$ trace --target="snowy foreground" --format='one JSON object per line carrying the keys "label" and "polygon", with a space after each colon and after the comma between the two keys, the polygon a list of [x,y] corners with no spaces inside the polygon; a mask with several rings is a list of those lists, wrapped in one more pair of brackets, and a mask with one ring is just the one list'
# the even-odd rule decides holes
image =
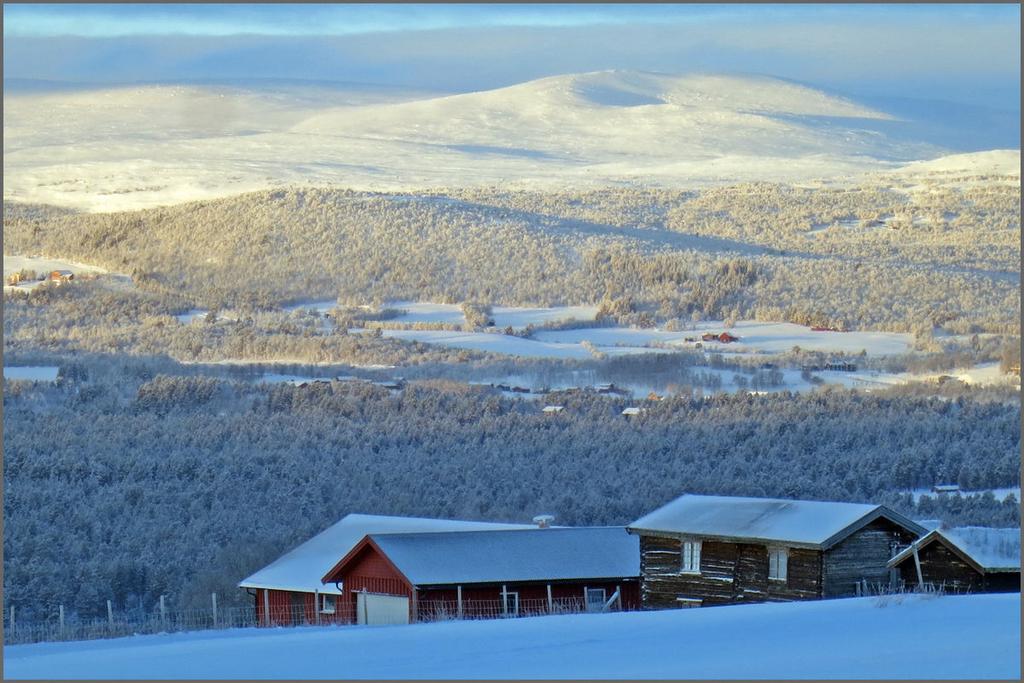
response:
{"label": "snowy foreground", "polygon": [[454,622],[406,626],[255,629],[135,637],[117,640],[11,646],[4,653],[5,678],[125,678],[129,679],[228,678],[334,679],[341,678],[830,678],[1016,679],[1020,677],[1020,594],[930,597],[913,596],[883,603],[879,597],[808,603],[787,603],[657,612],[543,617],[503,621]]}

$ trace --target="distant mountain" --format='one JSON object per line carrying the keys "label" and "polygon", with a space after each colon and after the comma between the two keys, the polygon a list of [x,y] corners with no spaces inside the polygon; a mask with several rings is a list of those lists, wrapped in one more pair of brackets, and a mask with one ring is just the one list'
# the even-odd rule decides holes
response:
{"label": "distant mountain", "polygon": [[890,114],[780,79],[713,75],[676,76],[632,71],[607,71],[546,78],[495,90],[364,108],[356,113],[348,109],[328,110],[296,125],[295,131],[326,136],[341,135],[413,144],[440,145],[467,153],[487,153],[586,164],[632,163],[641,168],[657,165],[718,160],[732,157],[790,159],[812,156],[848,159],[863,157],[885,161],[918,159],[939,154],[944,148],[906,136],[894,137],[880,130],[896,120]]}
{"label": "distant mountain", "polygon": [[147,207],[289,185],[326,185],[375,190],[491,185],[530,187],[693,186],[748,181],[796,182],[851,177],[964,151],[979,151],[967,139],[1006,140],[1001,131],[1012,114],[903,102],[893,110],[787,80],[764,76],[700,74],[679,75],[617,70],[549,77],[499,89],[445,96],[362,84],[251,81],[88,87],[68,84],[19,83],[5,95],[4,142],[5,199],[104,211]]}

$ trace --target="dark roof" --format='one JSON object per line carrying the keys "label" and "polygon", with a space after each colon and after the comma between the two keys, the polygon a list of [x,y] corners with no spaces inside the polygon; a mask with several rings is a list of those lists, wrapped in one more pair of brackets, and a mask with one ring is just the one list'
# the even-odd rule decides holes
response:
{"label": "dark roof", "polygon": [[[639,577],[639,539],[627,533],[623,527],[583,527],[423,534],[370,534],[364,542],[374,545],[411,584],[419,586],[509,582],[631,578]],[[349,559],[354,559],[357,553],[352,552]]]}
{"label": "dark roof", "polygon": [[630,524],[628,529],[639,532],[666,532],[670,534],[783,543],[827,549],[876,519],[885,518],[918,535],[924,534],[927,530],[910,520],[882,506],[866,504],[743,497],[709,496],[685,494]]}

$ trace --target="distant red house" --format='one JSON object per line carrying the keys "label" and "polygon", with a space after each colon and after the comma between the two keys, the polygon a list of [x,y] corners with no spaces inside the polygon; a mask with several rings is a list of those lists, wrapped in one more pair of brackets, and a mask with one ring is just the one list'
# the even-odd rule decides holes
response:
{"label": "distant red house", "polygon": [[701,339],[706,342],[715,341],[723,343],[731,343],[739,340],[739,338],[727,332],[723,332],[719,334],[709,333],[702,334]]}
{"label": "distant red house", "polygon": [[69,270],[55,270],[50,273],[50,281],[63,282],[67,282],[74,279],[74,273]]}
{"label": "distant red house", "polygon": [[566,612],[624,610],[639,608],[639,542],[622,527],[588,527],[417,534],[369,534],[322,578],[325,585],[340,586],[339,608],[343,618],[359,624],[405,623],[446,617],[495,618]]}

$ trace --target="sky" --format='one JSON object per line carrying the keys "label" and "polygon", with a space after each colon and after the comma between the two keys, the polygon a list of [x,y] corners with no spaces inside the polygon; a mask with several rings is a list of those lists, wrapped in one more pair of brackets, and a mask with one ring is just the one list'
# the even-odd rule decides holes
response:
{"label": "sky", "polygon": [[931,99],[1020,111],[1020,5],[646,5],[624,4],[590,5],[301,5],[297,4],[169,5],[4,4],[4,77],[73,82],[189,81],[215,79],[290,79],[374,83],[448,92],[495,88],[544,76],[616,68],[678,73],[694,71],[767,74],[861,97]]}

